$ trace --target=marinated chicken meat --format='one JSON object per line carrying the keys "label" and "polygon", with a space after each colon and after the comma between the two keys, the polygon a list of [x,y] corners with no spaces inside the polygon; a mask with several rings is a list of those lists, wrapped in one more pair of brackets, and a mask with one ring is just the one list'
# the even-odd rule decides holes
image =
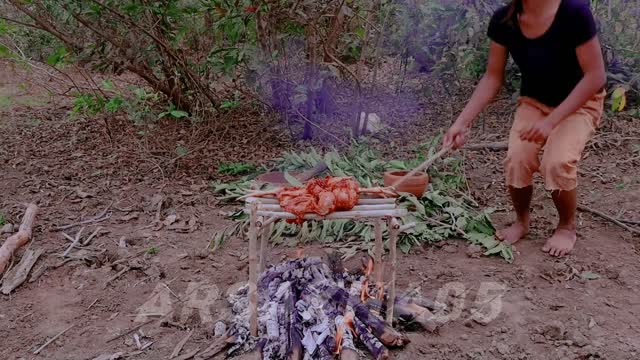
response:
{"label": "marinated chicken meat", "polygon": [[281,207],[286,211],[297,216],[289,222],[298,224],[302,223],[306,214],[316,214],[325,216],[336,211],[346,211],[352,209],[357,203],[359,199],[359,183],[350,177],[327,177],[323,179],[314,179],[310,181],[303,187],[289,187],[278,191],[277,197]]}

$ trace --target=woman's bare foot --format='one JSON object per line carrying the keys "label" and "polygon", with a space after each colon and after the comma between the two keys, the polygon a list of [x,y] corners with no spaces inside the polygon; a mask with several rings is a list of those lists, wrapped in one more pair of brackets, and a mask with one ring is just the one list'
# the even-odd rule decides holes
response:
{"label": "woman's bare foot", "polygon": [[546,242],[542,249],[542,250],[552,256],[559,257],[565,256],[570,253],[573,249],[577,239],[576,231],[574,230],[558,228],[554,233]]}
{"label": "woman's bare foot", "polygon": [[521,221],[517,221],[510,226],[510,227],[500,230],[496,233],[496,238],[501,241],[503,241],[509,244],[514,244],[527,235],[529,227],[527,223]]}

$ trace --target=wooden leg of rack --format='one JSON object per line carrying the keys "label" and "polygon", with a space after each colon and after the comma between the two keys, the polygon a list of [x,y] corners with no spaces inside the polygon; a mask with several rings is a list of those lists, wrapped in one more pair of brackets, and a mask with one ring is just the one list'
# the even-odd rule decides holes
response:
{"label": "wooden leg of rack", "polygon": [[391,277],[388,288],[388,298],[386,320],[389,325],[392,325],[393,321],[393,310],[395,305],[396,291],[396,280],[397,258],[397,243],[398,233],[400,226],[396,218],[391,218],[389,221],[389,245],[390,275]]}
{"label": "wooden leg of rack", "polygon": [[250,209],[249,243],[249,307],[250,333],[253,337],[258,335],[258,326],[257,315],[258,307],[257,284],[257,240],[258,234],[257,217],[258,203],[252,203]]}

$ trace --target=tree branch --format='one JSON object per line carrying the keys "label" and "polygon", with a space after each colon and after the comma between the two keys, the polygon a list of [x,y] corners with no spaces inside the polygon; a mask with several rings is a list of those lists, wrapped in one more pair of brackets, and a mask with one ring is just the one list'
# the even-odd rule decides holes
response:
{"label": "tree branch", "polygon": [[0,15],[0,19],[13,23],[23,26],[33,28],[38,30],[42,30],[45,31],[47,30],[40,26],[39,26],[36,24],[31,24],[14,19],[8,18]]}

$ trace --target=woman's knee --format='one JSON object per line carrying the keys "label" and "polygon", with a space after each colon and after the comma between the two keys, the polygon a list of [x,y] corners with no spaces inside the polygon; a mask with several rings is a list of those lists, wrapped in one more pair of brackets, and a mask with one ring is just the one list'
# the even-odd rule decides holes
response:
{"label": "woman's knee", "polygon": [[540,165],[537,154],[529,151],[511,151],[510,149],[503,163],[504,166],[507,185],[519,188],[525,187],[531,185],[533,181],[533,176],[536,171],[538,171]]}
{"label": "woman's knee", "polygon": [[543,156],[542,162],[540,168],[540,172],[545,180],[545,186],[547,190],[573,190],[577,185],[577,166],[578,160],[566,157],[558,156],[560,154],[553,154],[556,156]]}

